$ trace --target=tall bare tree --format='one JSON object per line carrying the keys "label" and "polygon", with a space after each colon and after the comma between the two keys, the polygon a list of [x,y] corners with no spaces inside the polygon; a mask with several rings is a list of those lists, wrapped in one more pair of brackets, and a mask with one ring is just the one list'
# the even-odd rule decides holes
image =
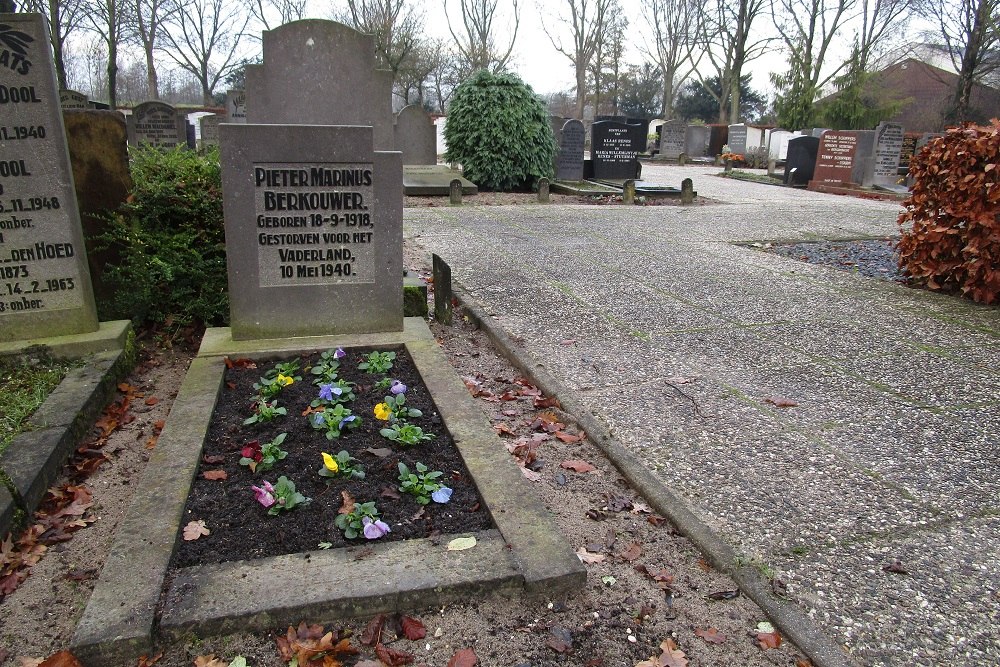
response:
{"label": "tall bare tree", "polygon": [[423,15],[407,0],[347,0],[347,13],[338,17],[359,31],[373,36],[375,41],[376,54],[381,64],[392,72],[394,83],[398,82],[400,73],[418,45],[420,34],[423,30]]}
{"label": "tall bare tree", "polygon": [[237,51],[250,17],[242,5],[224,0],[168,0],[171,13],[163,35],[164,47],[162,51],[180,68],[194,76],[201,86],[203,102],[206,106],[213,104],[213,93],[219,82],[234,68],[240,64]]}
{"label": "tall bare tree", "polygon": [[646,20],[652,34],[653,46],[646,44],[645,53],[659,67],[662,84],[662,100],[660,114],[663,119],[673,118],[673,106],[678,92],[698,64],[693,54],[699,43],[698,38],[701,4],[696,0],[646,0],[644,4]]}
{"label": "tall bare tree", "polygon": [[85,0],[84,7],[86,28],[103,39],[107,54],[107,97],[109,106],[113,109],[117,107],[118,50],[124,40],[126,21],[128,11],[126,0]]}
{"label": "tall bare tree", "polygon": [[[558,21],[570,29],[571,41],[569,45],[564,45],[562,39],[550,32],[548,27],[543,23],[543,28],[556,50],[570,60],[575,70],[576,92],[576,118],[582,118],[587,92],[587,74],[588,68],[608,27],[611,11],[617,4],[617,0],[562,0],[569,18],[560,13]],[[546,13],[552,14],[550,7]]]}
{"label": "tall bare tree", "polygon": [[925,0],[920,7],[920,12],[937,26],[933,37],[940,40],[959,75],[951,106],[946,120],[950,122],[960,122],[968,119],[970,114],[971,96],[974,84],[993,77],[1000,71],[1000,0]]}
{"label": "tall bare tree", "polygon": [[[744,67],[750,62],[763,54],[773,38],[765,37],[752,37],[757,20],[768,8],[768,0],[710,0],[702,7],[702,14],[698,22],[700,42],[709,65],[704,74],[697,70],[699,79],[703,87],[719,104],[719,123],[738,123],[740,113],[740,83]],[[718,78],[719,92],[708,82],[713,78]]]}
{"label": "tall bare tree", "polygon": [[129,14],[127,18],[129,37],[140,45],[145,56],[147,93],[148,99],[159,100],[159,86],[155,54],[158,41],[164,29],[163,25],[172,12],[172,6],[168,0],[129,0],[128,10]]}
{"label": "tall bare tree", "polygon": [[863,72],[869,72],[880,55],[884,53],[890,44],[903,35],[905,26],[909,19],[913,8],[913,0],[860,0],[859,15],[861,26],[855,37],[855,48],[857,55],[857,67]]}
{"label": "tall bare tree", "polygon": [[836,77],[850,62],[845,61],[832,68],[824,67],[827,63],[826,56],[847,15],[854,7],[858,0],[775,0],[771,10],[784,42],[788,57],[788,71],[771,77],[781,91],[775,105],[779,124],[800,127],[812,121],[813,103],[819,90]]}
{"label": "tall bare tree", "polygon": [[497,45],[494,23],[497,17],[498,0],[460,0],[461,27],[456,31],[448,11],[448,0],[443,0],[449,31],[453,39],[464,71],[468,73],[483,69],[496,73],[504,71],[510,62],[519,27],[519,0],[512,0],[513,8],[513,26],[506,26],[510,39],[505,48]]}
{"label": "tall bare tree", "polygon": [[308,0],[247,0],[248,8],[253,18],[262,30],[271,30],[281,25],[305,18],[306,7]]}
{"label": "tall bare tree", "polygon": [[68,88],[65,60],[65,47],[67,39],[76,29],[80,27],[85,15],[85,8],[82,0],[27,0],[21,3],[22,11],[43,14],[48,27],[53,50],[54,62],[59,88]]}
{"label": "tall bare tree", "polygon": [[614,115],[618,115],[618,102],[621,68],[625,47],[625,31],[628,25],[628,19],[623,13],[611,12],[608,16],[606,28],[598,37],[594,55],[588,67],[591,83],[593,105],[596,112],[601,114],[602,104],[607,94],[611,101],[610,105],[605,104],[605,110]]}

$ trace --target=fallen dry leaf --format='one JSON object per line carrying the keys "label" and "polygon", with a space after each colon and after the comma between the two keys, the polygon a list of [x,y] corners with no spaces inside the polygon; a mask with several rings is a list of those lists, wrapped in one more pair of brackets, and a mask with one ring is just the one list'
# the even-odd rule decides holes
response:
{"label": "fallen dry leaf", "polygon": [[798,404],[793,400],[777,395],[772,395],[764,398],[764,402],[772,404],[780,408],[796,407]]}
{"label": "fallen dry leaf", "polygon": [[379,458],[384,458],[392,454],[392,450],[388,448],[367,448],[362,450],[362,453],[366,453],[371,454]]}
{"label": "fallen dry leaf", "polygon": [[223,660],[219,659],[213,654],[196,656],[193,663],[195,667],[227,667],[229,663]]}
{"label": "fallen dry leaf", "polygon": [[713,627],[704,630],[699,628],[695,629],[694,634],[710,644],[721,644],[726,641],[726,637]]}
{"label": "fallen dry leaf", "polygon": [[539,482],[542,478],[542,474],[535,472],[523,467],[520,468],[520,469],[525,478],[533,482]]}
{"label": "fallen dry leaf", "polygon": [[215,481],[219,481],[227,479],[228,475],[224,470],[220,469],[214,470],[208,470],[203,472],[203,476],[206,480]]}
{"label": "fallen dry leaf", "polygon": [[163,656],[162,652],[154,656],[150,657],[146,655],[140,655],[138,662],[137,667],[151,667],[159,661]]}
{"label": "fallen dry leaf", "polygon": [[660,644],[661,654],[659,657],[652,656],[648,659],[636,664],[635,667],[687,667],[688,661],[684,653],[678,649],[677,644],[671,639],[666,639]]}
{"label": "fallen dry leaf", "polygon": [[349,514],[354,511],[355,505],[355,500],[352,495],[345,490],[341,491],[343,503],[338,512],[338,514]]}
{"label": "fallen dry leaf", "polygon": [[551,408],[553,407],[562,409],[559,400],[555,397],[548,397],[536,396],[533,401],[534,408]]}
{"label": "fallen dry leaf", "polygon": [[157,404],[159,401],[159,399],[155,397],[150,397],[145,400],[145,404],[148,406],[152,406]]}
{"label": "fallen dry leaf", "polygon": [[414,655],[378,643],[375,648],[376,654],[381,661],[390,667],[400,667],[414,661]]}
{"label": "fallen dry leaf", "polygon": [[370,646],[374,646],[381,642],[381,632],[386,618],[386,614],[378,614],[369,621],[361,635],[360,640],[363,645]]}
{"label": "fallen dry leaf", "polygon": [[600,563],[604,561],[606,557],[605,555],[590,552],[584,547],[577,548],[576,554],[583,563],[590,564]]}
{"label": "fallen dry leaf", "polygon": [[564,431],[558,431],[554,433],[555,437],[564,443],[571,444],[579,442],[583,439],[583,435],[575,435],[567,433]]}
{"label": "fallen dry leaf", "polygon": [[215,465],[223,463],[225,459],[225,457],[221,455],[204,455],[201,460],[206,464],[211,465]]}
{"label": "fallen dry leaf", "polygon": [[404,615],[401,618],[401,623],[404,636],[408,639],[414,641],[426,637],[426,628],[420,620],[410,616]]}
{"label": "fallen dry leaf", "polygon": [[780,635],[776,630],[772,632],[759,632],[756,634],[756,638],[761,649],[777,649],[782,644],[782,639]]}
{"label": "fallen dry leaf", "polygon": [[183,530],[183,539],[186,541],[191,541],[198,540],[200,537],[209,535],[211,531],[207,528],[204,520],[195,520],[188,523]]}
{"label": "fallen dry leaf", "polygon": [[499,422],[492,425],[494,429],[498,435],[509,435],[513,436],[517,433],[505,422]]}
{"label": "fallen dry leaf", "polygon": [[478,657],[472,648],[464,648],[456,652],[449,660],[446,667],[475,667],[478,663]]}
{"label": "fallen dry leaf", "polygon": [[39,667],[83,667],[80,661],[69,651],[65,650],[61,650],[46,659],[40,663]]}
{"label": "fallen dry leaf", "polygon": [[578,473],[585,473],[597,470],[597,468],[588,462],[581,460],[565,460],[559,466],[564,469],[571,470]]}
{"label": "fallen dry leaf", "polygon": [[632,562],[636,560],[640,557],[642,552],[641,545],[637,542],[633,542],[628,545],[628,547],[618,556],[628,562]]}

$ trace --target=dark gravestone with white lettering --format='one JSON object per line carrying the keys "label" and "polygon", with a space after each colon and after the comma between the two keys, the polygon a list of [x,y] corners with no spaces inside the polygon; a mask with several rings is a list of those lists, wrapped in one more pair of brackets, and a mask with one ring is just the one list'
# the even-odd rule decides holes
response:
{"label": "dark gravestone with white lettering", "polygon": [[660,127],[660,135],[659,147],[660,155],[669,159],[675,159],[685,152],[685,134],[686,126],[683,120],[670,120],[663,123]]}
{"label": "dark gravestone with white lettering", "polygon": [[235,340],[403,330],[402,244],[402,167],[400,153],[374,151],[372,127],[224,124],[220,126],[222,173],[232,335]]}
{"label": "dark gravestone with white lettering", "polygon": [[871,164],[865,184],[867,186],[897,186],[899,159],[902,148],[904,132],[902,125],[882,122],[875,128],[875,138],[874,159]]}
{"label": "dark gravestone with white lettering", "polygon": [[848,185],[861,186],[866,167],[871,158],[874,139],[874,131],[827,130],[820,140],[814,172],[810,187],[825,185],[843,186]]}
{"label": "dark gravestone with white lettering", "polygon": [[728,143],[731,153],[742,155],[746,152],[747,146],[747,138],[748,134],[746,125],[742,124],[737,124],[728,126]]}
{"label": "dark gravestone with white lettering", "polygon": [[393,150],[392,72],[377,68],[374,37],[359,32],[348,26],[330,20],[309,19],[292,22],[262,33],[263,64],[246,66],[247,123],[373,126],[376,150]]}
{"label": "dark gravestone with white lettering", "polygon": [[127,131],[129,144],[134,146],[145,144],[165,149],[171,149],[181,146],[188,146],[188,125],[185,115],[179,112],[171,105],[157,101],[150,101],[138,104],[127,118]]}
{"label": "dark gravestone with white lettering", "polygon": [[594,122],[591,128],[591,153],[593,165],[594,178],[603,179],[635,179],[638,173],[638,155],[645,140],[645,128],[641,125],[631,125],[609,121]]}
{"label": "dark gravestone with white lettering", "polygon": [[902,144],[900,155],[899,171],[904,172],[909,166],[911,160],[915,152],[920,135],[917,133],[905,133]]}
{"label": "dark gravestone with white lettering", "polygon": [[37,14],[12,14],[0,16],[0,100],[0,312],[0,342],[95,332],[98,324],[63,123],[48,34],[43,18]]}
{"label": "dark gravestone with white lettering", "polygon": [[812,136],[799,136],[789,141],[784,172],[784,180],[787,185],[806,186],[813,177],[820,139]]}
{"label": "dark gravestone with white lettering", "polygon": [[585,130],[582,122],[575,119],[570,119],[563,124],[560,134],[559,148],[556,159],[555,179],[570,181],[581,181],[584,177],[584,162]]}

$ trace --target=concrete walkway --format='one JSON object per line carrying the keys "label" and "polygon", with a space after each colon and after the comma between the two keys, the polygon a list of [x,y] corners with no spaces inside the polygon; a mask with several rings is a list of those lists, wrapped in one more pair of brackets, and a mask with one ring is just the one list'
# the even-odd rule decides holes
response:
{"label": "concrete walkway", "polygon": [[[737,244],[756,241],[877,237],[895,235],[898,205],[725,180],[712,176],[718,169],[645,166],[648,181],[675,185],[690,176],[698,192],[722,203],[696,207],[543,206],[406,209],[405,235],[450,263],[454,276],[521,346],[524,353],[561,380],[700,517],[749,560],[773,570],[801,606],[863,665],[1000,665],[1000,310],[796,261]],[[780,408],[764,400],[771,396],[793,400],[797,406]],[[897,560],[907,575],[882,570]]]}

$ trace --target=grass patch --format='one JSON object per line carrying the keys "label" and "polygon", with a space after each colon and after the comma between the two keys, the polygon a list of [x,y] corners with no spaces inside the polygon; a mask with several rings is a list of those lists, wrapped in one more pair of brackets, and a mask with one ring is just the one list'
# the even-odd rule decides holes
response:
{"label": "grass patch", "polygon": [[18,434],[28,429],[26,422],[76,363],[68,361],[56,361],[50,358],[29,360],[0,360],[0,454],[4,451]]}
{"label": "grass patch", "polygon": [[716,175],[726,178],[775,185],[782,185],[782,182],[778,179],[765,175],[733,169],[730,173],[721,172]]}

